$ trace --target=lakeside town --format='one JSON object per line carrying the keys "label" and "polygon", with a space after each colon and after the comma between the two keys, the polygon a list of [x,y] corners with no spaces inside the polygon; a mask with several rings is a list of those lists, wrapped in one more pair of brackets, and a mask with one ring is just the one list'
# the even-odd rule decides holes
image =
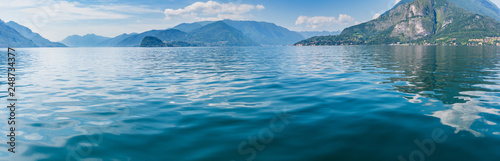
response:
{"label": "lakeside town", "polygon": [[469,43],[466,45],[470,46],[474,46],[479,45],[477,46],[487,45],[491,45],[500,46],[500,37],[487,37],[483,39],[469,39]]}
{"label": "lakeside town", "polygon": [[500,46],[500,37],[486,37],[482,39],[470,39],[466,42],[463,42],[457,41],[457,38],[443,38],[435,39],[437,40],[433,43],[425,41],[416,43],[403,43],[389,44],[392,45],[419,45],[430,46],[435,45],[454,46]]}

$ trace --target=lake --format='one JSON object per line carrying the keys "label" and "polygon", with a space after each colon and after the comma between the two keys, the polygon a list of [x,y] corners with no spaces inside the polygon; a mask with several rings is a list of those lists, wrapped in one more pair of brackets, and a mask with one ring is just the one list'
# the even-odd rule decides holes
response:
{"label": "lake", "polygon": [[[9,154],[6,135],[8,131],[7,118],[9,114],[8,107],[0,111],[1,118],[0,129],[3,133],[0,155],[0,160],[47,160],[124,160],[249,161],[308,160],[329,161],[334,160],[383,161],[444,160],[499,161],[500,155],[500,47],[390,46],[337,46],[333,47],[238,47],[216,48],[18,48],[16,54],[16,91],[17,95],[16,154]],[[3,106],[7,106],[7,50],[1,52],[5,61],[0,64],[3,81],[0,86]]]}

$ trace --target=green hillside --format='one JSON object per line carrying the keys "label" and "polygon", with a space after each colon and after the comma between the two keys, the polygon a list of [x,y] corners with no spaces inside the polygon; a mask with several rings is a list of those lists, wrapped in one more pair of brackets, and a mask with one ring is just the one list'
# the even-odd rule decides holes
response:
{"label": "green hillside", "polygon": [[467,44],[469,39],[475,39],[489,37],[500,36],[500,23],[492,18],[482,15],[472,13],[461,8],[446,0],[417,0],[407,3],[401,3],[397,6],[374,20],[347,28],[339,36],[322,36],[310,38],[297,43],[295,45],[350,45],[373,44],[417,43],[418,44],[431,43],[445,43],[463,45]]}
{"label": "green hillside", "polygon": [[[489,0],[449,0],[449,2],[451,2],[456,5],[456,6],[464,9],[470,12],[487,16],[495,19],[500,22],[500,8],[493,3]],[[407,3],[415,1],[416,0],[401,0],[395,7],[401,4]]]}
{"label": "green hillside", "polygon": [[258,45],[254,41],[247,37],[240,31],[232,27],[221,21],[219,21],[207,25],[202,27],[203,28],[196,29],[191,32],[186,36],[186,40],[193,43],[199,43],[204,44],[207,46],[254,46]]}
{"label": "green hillside", "polygon": [[[291,31],[285,28],[272,23],[265,22],[249,21],[224,20],[222,21],[226,24],[239,30],[247,37],[251,39],[258,44],[263,45],[289,45],[301,40],[305,38],[301,34],[297,32]],[[216,21],[199,21],[201,22],[188,23],[184,23],[176,26],[172,29],[177,29],[186,32],[190,32],[212,23]]]}
{"label": "green hillside", "polygon": [[155,36],[164,41],[171,42],[171,41],[175,41],[184,40],[186,37],[187,33],[176,29],[169,29],[162,31],[155,34]]}
{"label": "green hillside", "polygon": [[166,47],[166,45],[163,41],[156,37],[150,36],[146,36],[142,41],[140,45],[140,47]]}
{"label": "green hillside", "polygon": [[139,34],[135,34],[125,38],[113,46],[120,47],[135,47],[139,46],[139,45],[146,36],[154,36],[158,33],[162,31],[163,30],[151,30]]}

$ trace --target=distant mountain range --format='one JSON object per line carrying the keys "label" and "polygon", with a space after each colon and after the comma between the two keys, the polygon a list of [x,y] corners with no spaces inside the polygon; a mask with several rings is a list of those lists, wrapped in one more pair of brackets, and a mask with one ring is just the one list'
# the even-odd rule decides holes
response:
{"label": "distant mountain range", "polygon": [[180,41],[184,41],[194,43],[204,44],[204,46],[255,46],[260,45],[253,40],[255,39],[251,39],[251,35],[245,34],[241,31],[227,24],[223,21],[218,21],[206,25],[200,28],[194,30],[186,34],[186,36]]}
{"label": "distant mountain range", "polygon": [[112,38],[100,36],[93,34],[88,34],[83,36],[76,35],[72,35],[67,37],[63,40],[61,42],[68,46],[73,47],[94,47],[103,45],[100,43],[102,42]]}
{"label": "distant mountain range", "polygon": [[[351,45],[374,44],[390,44],[401,43],[424,44],[448,44],[463,45],[470,44],[469,39],[482,39],[486,37],[493,37],[500,36],[500,22],[495,20],[493,17],[498,16],[498,8],[488,0],[403,0],[392,9],[384,13],[378,18],[365,23],[346,28],[339,36],[323,36],[310,38],[294,44],[299,46],[318,45]],[[494,14],[490,17],[486,15]],[[490,42],[494,44],[497,42]]]}
{"label": "distant mountain range", "polygon": [[[262,45],[290,45],[294,43],[305,38],[301,34],[297,32],[291,31],[283,27],[275,25],[276,24],[266,22],[248,21],[221,20],[226,24],[242,32],[246,36],[251,39],[256,43]],[[188,23],[184,23],[176,26],[172,29],[177,29],[185,32],[189,32],[215,22],[216,21],[200,21],[202,22]]]}
{"label": "distant mountain range", "polygon": [[65,45],[60,43],[50,41],[44,38],[37,33],[32,32],[30,29],[15,22],[11,21],[5,24],[4,21],[0,20],[0,47],[65,47]]}
{"label": "distant mountain range", "polygon": [[[239,30],[227,24],[223,21],[215,21],[217,22],[210,23],[199,28],[192,30],[186,30],[182,31],[177,29],[169,29],[159,32],[154,35],[157,37],[146,36],[142,41],[140,47],[155,47],[159,46],[154,39],[155,38],[160,40],[165,41],[165,46],[258,46],[259,44],[245,35]],[[153,42],[155,43],[148,43]]]}
{"label": "distant mountain range", "polygon": [[11,21],[7,23],[6,24],[14,29],[23,36],[31,40],[39,47],[66,47],[64,44],[56,42],[52,42],[44,38],[40,35],[37,33],[32,32],[30,29],[15,22]]}
{"label": "distant mountain range", "polygon": [[[247,21],[221,20],[223,21],[204,21],[192,23],[183,23],[169,29],[161,30],[152,30],[141,33],[125,34],[113,38],[99,37],[95,37],[98,35],[87,35],[83,36],[73,35],[68,37],[62,41],[65,45],[83,47],[94,46],[127,47],[139,46],[144,38],[147,36],[154,36],[166,42],[170,42],[176,44],[187,44],[197,46],[238,46],[261,45],[290,45],[305,38],[298,32],[291,31],[283,27],[278,26],[272,23],[265,22]],[[174,41],[180,41],[185,43],[174,43]],[[231,33],[231,35],[224,35],[223,33]],[[214,27],[221,30],[215,30]],[[214,26],[206,26],[214,24]],[[214,42],[216,40],[219,42]]]}
{"label": "distant mountain range", "polygon": [[297,33],[299,33],[305,38],[309,38],[317,36],[323,36],[338,35],[342,32],[340,31],[300,31]]}

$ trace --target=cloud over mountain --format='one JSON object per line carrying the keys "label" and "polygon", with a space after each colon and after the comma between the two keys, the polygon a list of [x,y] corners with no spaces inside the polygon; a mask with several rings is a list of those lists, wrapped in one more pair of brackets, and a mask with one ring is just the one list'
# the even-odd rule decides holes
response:
{"label": "cloud over mountain", "polygon": [[341,24],[345,25],[350,23],[354,21],[354,18],[348,15],[344,14],[340,14],[338,18],[334,17],[318,16],[313,17],[303,16],[299,16],[297,19],[295,24],[298,25],[303,25],[305,24],[308,28],[317,29],[317,28],[330,26],[336,24]]}
{"label": "cloud over mountain", "polygon": [[231,19],[239,19],[249,12],[253,10],[262,10],[266,8],[262,5],[241,4],[227,3],[221,3],[214,1],[208,1],[206,2],[196,2],[184,8],[174,9],[165,9],[164,13],[166,17],[166,19],[170,19],[176,17],[190,17],[194,18],[198,20],[209,20],[226,19],[230,18]]}

